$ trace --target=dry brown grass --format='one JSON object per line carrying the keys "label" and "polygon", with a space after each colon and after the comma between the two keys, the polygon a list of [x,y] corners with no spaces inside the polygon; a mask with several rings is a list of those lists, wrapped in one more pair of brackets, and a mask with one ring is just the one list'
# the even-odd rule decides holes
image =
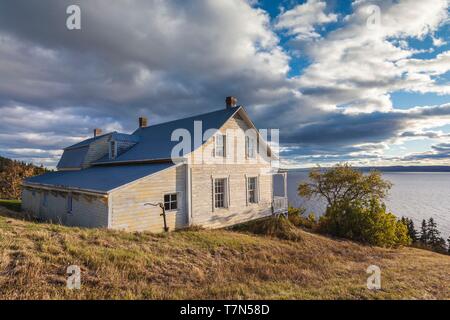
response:
{"label": "dry brown grass", "polygon": [[248,232],[253,234],[269,236],[278,238],[283,240],[302,241],[302,232],[287,219],[283,215],[276,217],[272,217],[255,220],[245,223],[231,227],[230,230],[237,231]]}
{"label": "dry brown grass", "polygon": [[[221,230],[194,230],[157,235],[146,233],[131,233],[91,229],[72,228],[55,225],[29,222],[6,216],[5,209],[0,208],[3,213],[0,217],[0,299],[118,299],[291,299],[449,299],[450,267],[450,257],[415,248],[387,249],[364,246],[351,242],[335,240],[301,231],[302,241],[292,241]],[[366,289],[366,268],[372,264],[380,265],[382,272],[382,290],[376,292]],[[66,267],[74,264],[80,266],[82,271],[81,290],[70,290],[66,288]]]}

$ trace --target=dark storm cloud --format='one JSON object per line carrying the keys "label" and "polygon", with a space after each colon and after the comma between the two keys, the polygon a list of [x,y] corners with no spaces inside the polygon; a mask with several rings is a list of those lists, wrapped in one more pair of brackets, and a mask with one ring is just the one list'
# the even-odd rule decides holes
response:
{"label": "dark storm cloud", "polygon": [[281,155],[289,158],[293,157],[312,156],[330,156],[354,154],[368,153],[373,152],[379,150],[380,146],[377,144],[367,144],[355,146],[326,146],[311,144],[303,144],[286,144],[281,151]]}
{"label": "dark storm cloud", "polygon": [[418,137],[437,138],[440,136],[438,133],[434,132],[426,132],[420,133],[422,132],[417,132],[405,131],[399,136],[404,138],[409,137],[413,137],[411,138]]}
{"label": "dark storm cloud", "polygon": [[410,161],[434,160],[439,160],[446,159],[450,158],[450,143],[441,143],[439,144],[431,146],[432,150],[432,151],[428,152],[413,154],[407,156],[403,158],[403,160]]}
{"label": "dark storm cloud", "polygon": [[[18,69],[23,72],[8,80],[13,82],[1,91],[2,98],[45,106],[54,106],[60,104],[93,106],[118,116],[141,109],[147,109],[158,116],[167,116],[167,108],[171,109],[174,117],[217,107],[210,103],[231,93],[252,99],[252,92],[262,88],[278,87],[284,80],[284,71],[287,71],[286,56],[277,49],[275,35],[265,27],[267,17],[244,3],[234,3],[223,7],[207,1],[189,2],[134,1],[111,4],[108,0],[74,2],[80,5],[82,14],[82,30],[68,31],[65,24],[67,6],[74,1],[24,1],[4,2],[0,3],[0,30],[5,36],[3,40],[4,52],[10,47],[12,52],[21,54],[15,57],[11,56],[11,67],[3,65],[2,75],[13,74]],[[30,89],[17,92],[10,89],[15,85],[25,85]],[[25,73],[27,69],[32,70],[33,84],[27,83],[29,75]],[[24,53],[18,49],[27,48]],[[242,14],[236,13],[241,8]]]}
{"label": "dark storm cloud", "polygon": [[[440,134],[433,132],[425,132],[407,131],[413,127],[420,125],[424,122],[435,121],[450,117],[450,104],[441,106],[416,108],[406,111],[377,112],[357,114],[331,113],[322,116],[320,120],[302,124],[294,128],[280,128],[281,143],[287,148],[280,153],[284,156],[291,159],[304,156],[314,156],[313,161],[321,162],[335,157],[338,161],[343,161],[359,159],[380,158],[377,152],[383,149],[383,142],[397,138],[409,138],[418,137],[437,138],[448,137],[448,134]],[[432,153],[431,157],[442,158],[449,154],[444,152],[439,154]],[[432,148],[437,152],[439,147],[448,147],[445,143]],[[414,158],[405,158],[402,160],[411,160]]]}
{"label": "dark storm cloud", "polygon": [[374,112],[370,113],[348,114],[341,112],[330,113],[324,116],[321,120],[299,126],[294,130],[286,130],[283,142],[290,143],[300,143],[304,142],[320,144],[346,145],[358,143],[362,141],[366,143],[377,143],[396,136],[404,137],[416,135],[419,135],[410,131],[402,132],[409,128],[411,124],[434,119],[437,120],[442,117],[450,117],[450,104],[441,106],[417,108],[406,111]]}

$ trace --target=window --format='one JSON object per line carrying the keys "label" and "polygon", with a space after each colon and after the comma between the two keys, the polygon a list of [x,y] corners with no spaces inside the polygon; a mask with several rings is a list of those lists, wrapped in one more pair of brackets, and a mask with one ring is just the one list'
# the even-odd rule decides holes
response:
{"label": "window", "polygon": [[255,154],[256,148],[255,138],[254,137],[246,136],[246,154],[247,158],[255,158]]}
{"label": "window", "polygon": [[257,195],[257,178],[255,177],[249,177],[247,181],[248,185],[247,184],[248,196],[248,202],[251,203],[256,203],[258,202]]}
{"label": "window", "polygon": [[67,213],[70,213],[71,215],[72,211],[72,201],[73,203],[72,195],[70,194],[68,194],[67,201]]}
{"label": "window", "polygon": [[214,182],[214,207],[217,208],[225,208],[227,207],[227,203],[226,194],[227,196],[226,189],[226,181],[225,177],[220,179],[215,179]]}
{"label": "window", "polygon": [[43,206],[46,207],[48,206],[48,194],[49,193],[45,192],[43,194]]}
{"label": "window", "polygon": [[165,194],[164,197],[164,206],[165,210],[176,210],[177,208],[177,194],[175,193],[171,194]]}
{"label": "window", "polygon": [[225,156],[225,152],[226,136],[224,135],[220,135],[220,134],[215,136],[215,156],[218,157],[223,157]]}
{"label": "window", "polygon": [[110,148],[109,152],[110,156],[110,159],[115,159],[117,154],[117,146],[116,141],[112,140],[111,142],[110,140]]}

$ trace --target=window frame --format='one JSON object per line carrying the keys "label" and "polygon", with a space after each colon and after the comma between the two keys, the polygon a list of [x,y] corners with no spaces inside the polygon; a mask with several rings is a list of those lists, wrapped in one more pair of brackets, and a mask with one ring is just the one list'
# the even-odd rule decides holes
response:
{"label": "window frame", "polygon": [[[213,210],[227,209],[229,206],[229,200],[228,198],[229,194],[228,190],[229,180],[227,177],[216,177],[218,178],[213,178]],[[223,182],[222,192],[217,192],[217,188],[216,183],[220,181],[224,181]],[[218,201],[217,199],[217,195],[222,195],[222,199],[219,201],[222,202],[222,206],[217,206]]]}
{"label": "window frame", "polygon": [[[255,204],[259,203],[259,180],[257,176],[248,176],[246,180],[247,186],[246,191],[247,189],[247,203],[250,204]],[[254,189],[250,189],[250,181],[253,180],[254,178]],[[253,192],[254,201],[251,201],[251,199],[250,192]]]}
{"label": "window frame", "polygon": [[110,159],[114,159],[117,158],[117,149],[118,151],[117,145],[117,141],[113,140],[112,140],[110,141],[109,142],[109,157]]}
{"label": "window frame", "polygon": [[[226,135],[219,133],[214,136],[214,156],[216,157],[220,157],[225,158],[226,156]],[[221,145],[218,144],[218,139],[219,135],[221,138]],[[222,147],[219,149],[218,148],[220,146]],[[219,153],[218,150],[220,151]]]}
{"label": "window frame", "polygon": [[[163,203],[165,212],[176,211],[178,210],[179,206],[179,197],[178,192],[168,192],[163,194]],[[169,208],[166,208],[166,196],[169,196],[169,200],[167,203],[169,204]],[[172,204],[175,203],[175,208],[172,208]],[[172,196],[175,196],[175,200],[172,200]]]}
{"label": "window frame", "polygon": [[[254,159],[256,158],[257,140],[255,137],[253,137],[246,135],[245,146],[245,150],[246,158],[249,159]],[[252,153],[250,153],[250,150],[252,150]],[[252,148],[249,147],[252,146]]]}

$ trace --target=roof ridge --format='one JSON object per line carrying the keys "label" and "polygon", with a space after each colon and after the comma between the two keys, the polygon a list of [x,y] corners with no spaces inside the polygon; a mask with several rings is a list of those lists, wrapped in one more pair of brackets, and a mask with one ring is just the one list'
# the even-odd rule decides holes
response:
{"label": "roof ridge", "polygon": [[224,108],[208,112],[191,116],[183,118],[176,119],[151,125],[146,127],[136,129],[132,134],[134,135],[136,133],[140,130],[144,130],[148,128],[153,128],[161,125],[165,125],[178,121],[182,121],[195,118],[198,117],[208,115],[222,111],[233,110],[237,110],[243,106],[237,106],[229,109],[224,109]]}
{"label": "roof ridge", "polygon": [[80,145],[88,141],[94,141],[105,136],[117,133],[117,131],[112,131],[98,136],[87,138],[76,143],[67,147],[63,148],[63,150],[74,149],[84,147],[87,145]]}

